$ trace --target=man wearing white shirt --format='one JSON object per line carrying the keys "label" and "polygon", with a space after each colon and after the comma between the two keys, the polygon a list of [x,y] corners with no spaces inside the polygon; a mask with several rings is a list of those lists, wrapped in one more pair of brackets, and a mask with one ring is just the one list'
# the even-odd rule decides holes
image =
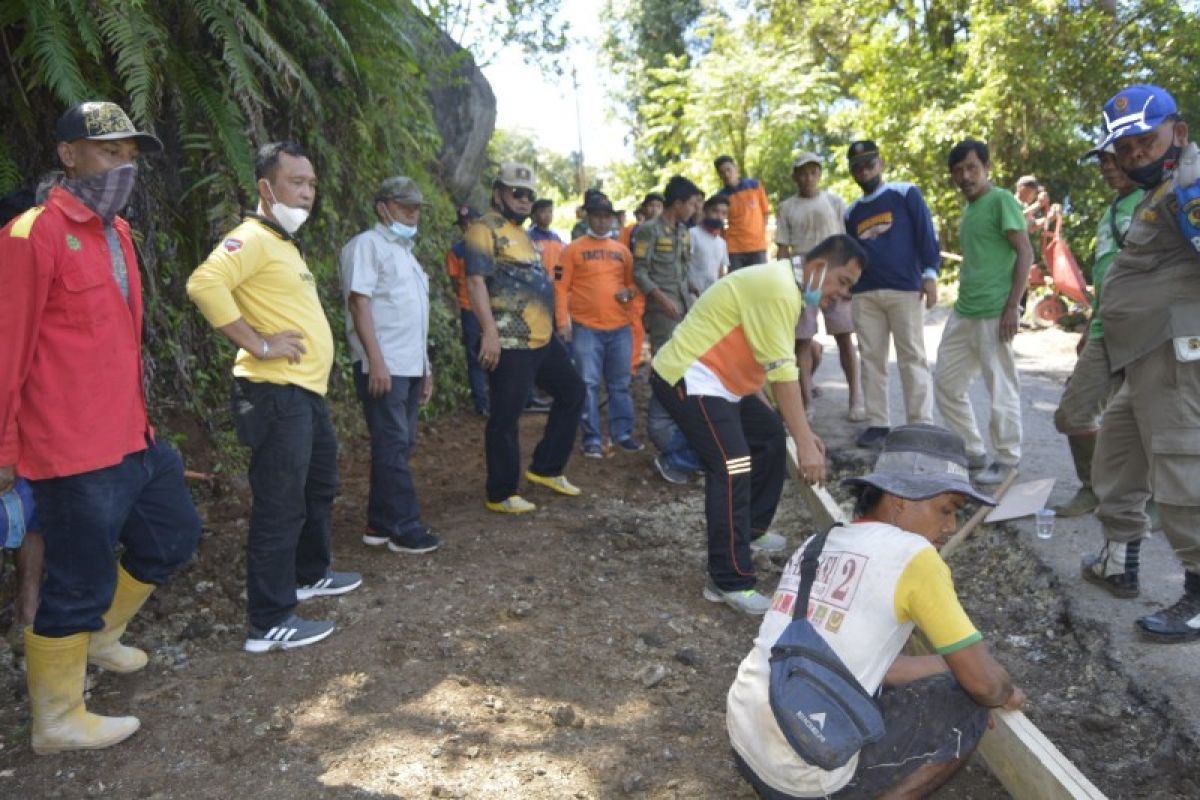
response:
{"label": "man wearing white shirt", "polygon": [[421,518],[408,461],[415,442],[418,408],[433,396],[433,376],[426,350],[429,321],[428,276],[411,253],[424,199],[420,189],[411,178],[396,176],[383,180],[375,197],[376,226],[350,239],[340,254],[340,275],[349,313],[346,323],[357,393],[362,403],[371,442],[371,468],[365,545],[376,546],[387,544],[391,551],[404,553],[428,553],[440,547],[440,540],[430,531]]}
{"label": "man wearing white shirt", "polygon": [[692,256],[688,274],[689,291],[693,302],[709,287],[728,272],[730,261],[726,242],[722,234],[729,215],[729,201],[724,195],[715,195],[705,200],[701,222],[690,229]]}

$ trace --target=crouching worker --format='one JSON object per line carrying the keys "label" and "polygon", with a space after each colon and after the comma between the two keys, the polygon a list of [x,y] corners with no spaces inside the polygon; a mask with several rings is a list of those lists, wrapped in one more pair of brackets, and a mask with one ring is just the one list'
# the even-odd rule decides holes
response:
{"label": "crouching worker", "polygon": [[[783,537],[768,531],[783,489],[786,453],[785,422],[796,442],[802,479],[814,484],[825,479],[824,445],[809,427],[801,398],[792,336],[804,305],[828,302],[831,298],[847,298],[867,259],[863,250],[852,238],[842,235],[827,238],[805,257],[742,268],[707,289],[654,357],[650,388],[704,462],[709,576],[703,597],[751,615],[765,614],[771,599],[755,591],[756,578],[750,550],[779,551],[787,545]],[[762,391],[769,380],[783,420],[764,400]]]}
{"label": "crouching worker", "polygon": [[153,591],[190,558],[197,545],[201,526],[185,485],[181,459],[174,449],[156,438],[148,418],[144,396],[141,343],[143,304],[137,257],[129,225],[121,216],[136,183],[138,154],[162,150],[156,137],[137,131],[121,108],[108,102],[85,102],[66,112],[57,122],[57,154],[65,170],[43,204],[15,218],[0,233],[0,372],[0,494],[10,491],[17,473],[29,482],[40,522],[46,572],[33,627],[25,632],[28,686],[32,713],[32,750],[38,754],[109,747],[132,735],[140,725],[135,717],[102,717],[84,707],[85,674],[89,662],[114,672],[133,672],[147,665],[147,653],[120,642],[127,625]]}
{"label": "crouching worker", "polygon": [[[808,604],[808,620],[866,691],[876,696],[886,730],[882,739],[864,747],[843,766],[828,772],[803,761],[788,743],[775,720],[768,696],[771,649],[789,623],[799,584],[803,546],[791,558],[750,653],[744,660],[727,697],[727,726],[740,770],[763,799],[818,798],[926,797],[964,766],[988,726],[988,708],[1021,709],[1026,698],[992,656],[958,601],[949,569],[937,552],[956,528],[956,513],[969,499],[994,506],[993,499],[971,488],[965,446],[959,436],[936,426],[920,424],[900,427],[890,432],[872,474],[846,480],[857,496],[854,522],[831,529],[820,557]],[[900,653],[915,626],[931,642],[936,655],[908,656]]]}

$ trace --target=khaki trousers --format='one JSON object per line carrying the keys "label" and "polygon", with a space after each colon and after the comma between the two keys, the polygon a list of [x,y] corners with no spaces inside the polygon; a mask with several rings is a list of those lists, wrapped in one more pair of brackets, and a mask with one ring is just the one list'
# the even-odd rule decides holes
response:
{"label": "khaki trousers", "polygon": [[975,377],[982,376],[992,402],[989,426],[989,433],[998,462],[1014,466],[1020,461],[1022,431],[1020,411],[1020,387],[1012,341],[1003,342],[999,335],[999,319],[967,319],[953,311],[944,328],[938,353],[935,380],[935,392],[939,409],[948,427],[963,438],[969,456],[983,456],[986,451],[968,395],[968,390]]}
{"label": "khaki trousers", "polygon": [[1125,368],[1125,382],[1105,410],[1093,465],[1093,487],[1101,503],[1096,512],[1107,540],[1120,543],[1138,540],[1146,534],[1148,523],[1144,510],[1145,502],[1153,494],[1158,504],[1165,536],[1188,571],[1200,574],[1200,362],[1178,362],[1171,341]]}
{"label": "khaki trousers", "polygon": [[1089,339],[1079,356],[1054,416],[1055,428],[1061,433],[1068,435],[1090,434],[1099,430],[1102,414],[1106,406],[1121,385],[1121,378],[1111,373],[1104,339],[1094,340]]}
{"label": "khaki trousers", "polygon": [[903,391],[907,424],[932,423],[931,375],[926,358],[923,338],[924,316],[923,298],[919,292],[880,289],[853,295],[851,310],[859,345],[865,406],[868,427],[890,427],[888,363],[890,346],[894,340]]}

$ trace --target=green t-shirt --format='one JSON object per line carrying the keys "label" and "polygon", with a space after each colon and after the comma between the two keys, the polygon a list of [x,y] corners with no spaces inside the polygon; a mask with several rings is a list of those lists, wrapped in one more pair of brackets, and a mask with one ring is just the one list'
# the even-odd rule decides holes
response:
{"label": "green t-shirt", "polygon": [[1093,272],[1094,295],[1089,336],[1090,340],[1101,340],[1103,336],[1102,324],[1099,312],[1100,298],[1104,277],[1122,246],[1125,234],[1130,226],[1134,211],[1144,196],[1144,190],[1137,189],[1129,194],[1114,201],[1105,212],[1100,221],[1097,234]]}
{"label": "green t-shirt", "polygon": [[960,221],[959,236],[964,258],[960,269],[958,298],[954,308],[961,317],[978,319],[999,318],[1003,312],[1012,288],[1012,281],[1016,260],[1016,252],[1006,235],[1010,231],[1022,231],[1026,229],[1026,221],[1019,203],[1014,196],[1005,190],[993,187],[981,197],[966,206]]}

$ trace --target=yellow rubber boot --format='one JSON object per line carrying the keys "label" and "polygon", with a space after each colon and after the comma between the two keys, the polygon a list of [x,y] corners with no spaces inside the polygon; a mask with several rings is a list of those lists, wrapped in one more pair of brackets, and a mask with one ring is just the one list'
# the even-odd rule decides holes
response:
{"label": "yellow rubber boot", "polygon": [[142,669],[148,662],[148,654],[137,648],[124,645],[118,640],[124,633],[128,623],[140,609],[154,589],[154,585],[138,581],[118,565],[117,585],[110,608],[103,616],[104,628],[91,634],[87,662],[115,673],[129,673]]}
{"label": "yellow rubber boot", "polygon": [[86,673],[89,633],[81,633],[62,638],[43,637],[26,628],[25,634],[27,681],[33,720],[32,747],[35,754],[47,755],[69,750],[106,748],[122,741],[138,730],[141,722],[135,717],[103,717],[86,711],[83,697]]}

